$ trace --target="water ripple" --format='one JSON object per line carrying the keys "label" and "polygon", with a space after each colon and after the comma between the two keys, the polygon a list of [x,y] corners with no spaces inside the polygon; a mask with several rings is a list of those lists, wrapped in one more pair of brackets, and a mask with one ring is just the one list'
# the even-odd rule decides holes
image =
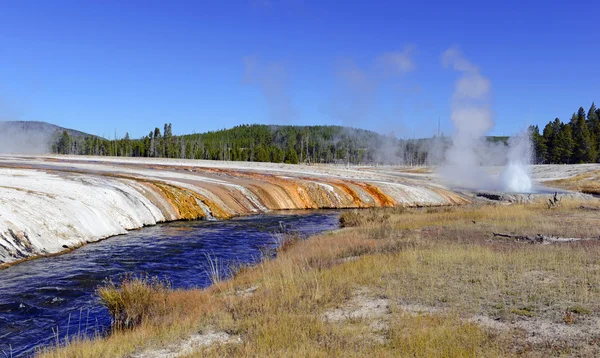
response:
{"label": "water ripple", "polygon": [[313,211],[298,213],[278,213],[213,222],[192,221],[171,223],[145,228],[89,245],[64,255],[25,262],[0,272],[0,352],[12,352],[13,356],[25,356],[33,354],[35,349],[56,342],[56,331],[60,341],[80,333],[86,334],[105,333],[110,323],[109,316],[94,293],[96,288],[106,279],[117,280],[126,273],[143,274],[168,278],[175,288],[205,287],[210,283],[206,273],[206,255],[217,257],[221,262],[254,263],[260,255],[260,248],[273,244],[273,233],[280,230],[281,226],[305,236],[337,227],[337,211]]}

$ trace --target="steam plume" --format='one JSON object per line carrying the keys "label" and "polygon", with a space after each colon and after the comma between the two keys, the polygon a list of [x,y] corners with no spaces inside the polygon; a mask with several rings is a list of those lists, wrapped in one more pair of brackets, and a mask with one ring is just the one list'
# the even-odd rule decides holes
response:
{"label": "steam plume", "polygon": [[0,122],[0,154],[45,154],[50,152],[50,144],[55,130],[50,128],[46,124],[39,122],[24,122],[8,121],[6,122]]}
{"label": "steam plume", "polygon": [[503,190],[514,192],[532,192],[533,188],[529,170],[532,157],[532,146],[530,137],[528,131],[517,136],[511,137],[509,141],[509,147],[507,155],[507,163],[500,177],[500,181]]}
{"label": "steam plume", "polygon": [[[501,146],[487,143],[485,136],[494,125],[490,105],[491,82],[481,74],[479,68],[474,65],[456,48],[450,48],[442,54],[442,62],[445,67],[451,67],[461,75],[456,82],[452,100],[452,107],[451,120],[454,124],[455,130],[451,146],[446,153],[445,162],[441,169],[442,177],[452,185],[471,189],[500,190],[515,192],[528,192],[532,190],[531,182],[528,171],[531,144],[528,134],[521,135],[510,139],[508,148]],[[499,179],[495,180],[483,169],[482,165],[499,165],[506,165]]]}
{"label": "steam plume", "polygon": [[292,105],[291,97],[288,92],[288,77],[284,64],[274,62],[263,64],[255,57],[249,56],[243,59],[245,67],[244,78],[245,83],[258,86],[261,90],[266,100],[272,123],[290,123],[296,118],[296,112]]}
{"label": "steam plume", "polygon": [[336,64],[336,84],[331,102],[326,105],[325,110],[330,116],[346,126],[363,126],[365,122],[369,122],[378,131],[398,131],[399,118],[392,118],[385,120],[375,113],[377,109],[379,91],[386,82],[396,80],[415,70],[416,66],[413,60],[416,46],[408,45],[401,50],[385,52],[374,57],[368,66],[361,66],[351,59],[343,59]]}

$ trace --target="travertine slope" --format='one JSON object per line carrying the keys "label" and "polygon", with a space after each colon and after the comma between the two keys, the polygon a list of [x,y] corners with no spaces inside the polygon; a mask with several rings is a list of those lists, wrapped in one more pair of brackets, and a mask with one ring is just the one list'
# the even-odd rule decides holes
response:
{"label": "travertine slope", "polygon": [[160,222],[184,219],[226,219],[233,216],[261,213],[273,210],[330,208],[350,208],[384,206],[422,206],[463,204],[466,199],[441,186],[422,180],[367,169],[350,169],[328,166],[309,166],[228,162],[77,157],[28,157],[0,156],[0,263],[6,263],[36,255],[53,253],[134,229]]}

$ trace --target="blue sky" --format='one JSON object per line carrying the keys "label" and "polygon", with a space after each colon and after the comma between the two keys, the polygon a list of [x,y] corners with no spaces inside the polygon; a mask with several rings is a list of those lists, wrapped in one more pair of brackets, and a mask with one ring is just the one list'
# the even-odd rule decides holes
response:
{"label": "blue sky", "polygon": [[491,134],[513,134],[529,124],[543,125],[557,116],[566,121],[582,105],[587,109],[594,100],[600,101],[599,2],[585,1],[504,1],[491,5],[486,2],[376,1],[251,0],[243,1],[2,1],[0,5],[0,120],[41,120],[109,137],[129,133],[136,138],[170,121],[176,134],[221,129],[244,123],[331,124],[350,125],[405,137],[434,135],[439,117],[444,134],[453,132],[450,118],[452,94],[458,73],[442,66],[441,54],[450,47],[458,47],[491,83],[495,125]]}

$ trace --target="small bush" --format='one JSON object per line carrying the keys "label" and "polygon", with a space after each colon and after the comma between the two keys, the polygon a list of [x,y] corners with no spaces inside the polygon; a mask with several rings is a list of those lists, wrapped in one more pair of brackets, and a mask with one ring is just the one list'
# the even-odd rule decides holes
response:
{"label": "small bush", "polygon": [[361,212],[358,210],[352,210],[350,211],[346,211],[341,214],[339,220],[340,227],[344,228],[345,227],[355,227],[363,225],[365,221],[365,211]]}
{"label": "small bush", "polygon": [[107,281],[104,286],[99,288],[97,292],[102,302],[107,308],[111,316],[113,330],[126,329],[130,329],[141,324],[143,320],[165,314],[167,296],[170,286],[168,282],[155,277],[150,278],[147,276],[127,276],[118,286],[111,281]]}
{"label": "small bush", "polygon": [[567,311],[576,314],[583,315],[587,315],[591,313],[591,311],[585,307],[581,305],[576,305],[569,307]]}
{"label": "small bush", "polygon": [[535,312],[533,312],[533,309],[529,307],[523,307],[521,308],[513,308],[511,311],[512,313],[517,315],[520,316],[529,317],[533,317],[535,316]]}
{"label": "small bush", "polygon": [[568,325],[571,325],[576,323],[577,322],[577,318],[576,315],[569,311],[566,311],[563,316],[563,322]]}
{"label": "small bush", "polygon": [[300,241],[301,239],[299,235],[295,233],[284,233],[281,237],[281,239],[278,244],[277,252],[284,252],[288,250]]}

